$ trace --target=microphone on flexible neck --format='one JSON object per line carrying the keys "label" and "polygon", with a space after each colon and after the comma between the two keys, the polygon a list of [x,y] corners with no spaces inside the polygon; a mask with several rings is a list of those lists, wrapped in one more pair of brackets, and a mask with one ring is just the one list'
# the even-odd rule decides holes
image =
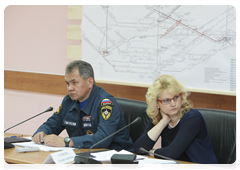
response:
{"label": "microphone on flexible neck", "polygon": [[148,151],[142,147],[140,147],[139,150],[139,152],[144,153],[148,153],[149,155],[149,153],[157,156],[163,158],[167,160],[173,161],[177,164],[179,164],[179,162],[175,160],[165,156],[155,153]]}
{"label": "microphone on flexible neck", "polygon": [[105,138],[96,143],[90,147],[87,153],[86,164],[88,161],[88,159],[90,154],[90,150],[97,145],[111,137],[119,132],[124,129],[133,124],[141,121],[141,119],[142,118],[138,117],[136,119],[129,124],[118,130]]}
{"label": "microphone on flexible neck", "polygon": [[[86,164],[90,163],[88,162],[90,154],[90,150],[97,145],[111,137],[119,132],[124,129],[133,124],[141,121],[141,119],[142,118],[138,117],[136,119],[129,124],[116,131],[110,135],[101,140],[94,144],[90,147],[87,153],[86,158],[85,160],[82,160],[78,163],[82,163]],[[91,164],[92,159],[90,162]],[[76,157],[75,158],[76,160]],[[86,162],[83,162],[84,161]]]}
{"label": "microphone on flexible neck", "polygon": [[33,118],[34,118],[46,112],[52,111],[53,109],[53,107],[49,107],[48,109],[43,112],[36,115],[28,119],[13,126],[5,130],[4,133],[9,130],[27,121],[32,119]]}

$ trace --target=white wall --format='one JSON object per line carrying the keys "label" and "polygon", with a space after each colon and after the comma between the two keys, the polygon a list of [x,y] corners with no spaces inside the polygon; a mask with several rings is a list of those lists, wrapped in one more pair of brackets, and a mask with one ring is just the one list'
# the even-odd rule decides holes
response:
{"label": "white wall", "polygon": [[[51,106],[53,107],[53,111],[47,112],[26,122],[7,131],[6,133],[14,133],[32,135],[42,123],[46,121],[58,108],[61,103],[64,96],[58,95],[51,95],[39,93],[27,92],[11,90],[4,89],[4,94],[4,130],[17,124],[23,121],[44,111]],[[62,137],[68,136],[66,132],[65,131],[59,136],[64,136]]]}

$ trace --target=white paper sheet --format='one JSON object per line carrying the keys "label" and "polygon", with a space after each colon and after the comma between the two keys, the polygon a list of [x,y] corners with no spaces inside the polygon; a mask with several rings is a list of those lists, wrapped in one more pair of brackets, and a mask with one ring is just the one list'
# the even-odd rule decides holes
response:
{"label": "white paper sheet", "polygon": [[139,159],[138,164],[176,164],[176,162],[168,160],[158,159],[156,159],[145,157],[145,159],[140,160]]}
{"label": "white paper sheet", "polygon": [[[130,152],[125,150],[122,150],[118,152],[114,150],[109,150],[111,151],[106,151],[94,153],[92,153],[90,154],[96,158],[93,159],[103,162],[111,162],[111,158],[113,154],[134,154]],[[158,159],[149,158],[144,156],[138,155],[137,154],[136,161],[138,161],[138,164],[175,164],[176,162],[168,160]]]}
{"label": "white paper sheet", "polygon": [[[111,151],[106,151],[94,153],[91,153],[91,155],[95,156],[94,160],[95,159],[99,161],[111,162],[111,159],[112,155],[117,154],[134,154],[128,151],[124,150],[118,151],[120,152],[113,150],[109,150]],[[140,155],[137,155],[137,156],[136,160],[140,159],[144,159],[144,157]]]}
{"label": "white paper sheet", "polygon": [[[119,152],[114,150],[110,150],[108,151],[99,152],[95,153],[91,153],[91,155],[95,157],[94,159],[102,162],[111,162],[111,159],[112,155],[117,154],[134,154],[128,151],[124,150],[119,151]],[[137,155],[136,160],[144,159],[146,157],[140,156],[142,155]]]}
{"label": "white paper sheet", "polygon": [[22,142],[18,143],[12,143],[13,145],[25,147],[39,147],[40,150],[45,151],[59,151],[64,150],[73,149],[75,148],[61,147],[52,147],[41,144],[37,144],[34,142]]}

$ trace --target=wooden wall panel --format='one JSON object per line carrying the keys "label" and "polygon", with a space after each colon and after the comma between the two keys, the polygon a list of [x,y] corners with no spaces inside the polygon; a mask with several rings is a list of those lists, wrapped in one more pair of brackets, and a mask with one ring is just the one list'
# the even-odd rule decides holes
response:
{"label": "wooden wall panel", "polygon": [[[63,76],[57,75],[44,74],[34,73],[21,72],[13,71],[8,71],[4,70],[4,88],[7,89],[26,91],[42,93],[54,94],[61,95],[67,95],[66,84]],[[189,98],[193,103],[195,108],[207,108],[227,110],[236,111],[236,96],[219,95],[215,94],[200,93],[192,92]],[[145,101],[145,95],[147,91],[147,87],[141,87],[131,86],[119,85],[103,83],[96,83],[97,85],[102,87],[108,92],[116,97],[120,97],[132,99],[136,100]]]}
{"label": "wooden wall panel", "polygon": [[54,75],[45,74],[31,73],[26,72],[8,71],[4,71],[4,88],[8,89],[26,91],[44,93],[52,94],[65,95],[67,94],[66,86],[64,76]]}

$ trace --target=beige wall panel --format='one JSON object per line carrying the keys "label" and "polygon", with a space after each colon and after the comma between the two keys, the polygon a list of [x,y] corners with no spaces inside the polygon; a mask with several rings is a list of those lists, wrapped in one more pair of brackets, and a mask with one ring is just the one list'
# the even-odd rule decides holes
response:
{"label": "beige wall panel", "polygon": [[74,19],[81,20],[82,18],[82,5],[68,5],[68,19]]}
{"label": "beige wall panel", "polygon": [[70,40],[81,40],[81,26],[79,25],[68,25],[67,30],[67,38]]}
{"label": "beige wall panel", "polygon": [[80,45],[68,45],[67,48],[67,59],[72,60],[81,60],[82,56],[81,58],[82,51],[81,53],[82,49],[82,46]]}

